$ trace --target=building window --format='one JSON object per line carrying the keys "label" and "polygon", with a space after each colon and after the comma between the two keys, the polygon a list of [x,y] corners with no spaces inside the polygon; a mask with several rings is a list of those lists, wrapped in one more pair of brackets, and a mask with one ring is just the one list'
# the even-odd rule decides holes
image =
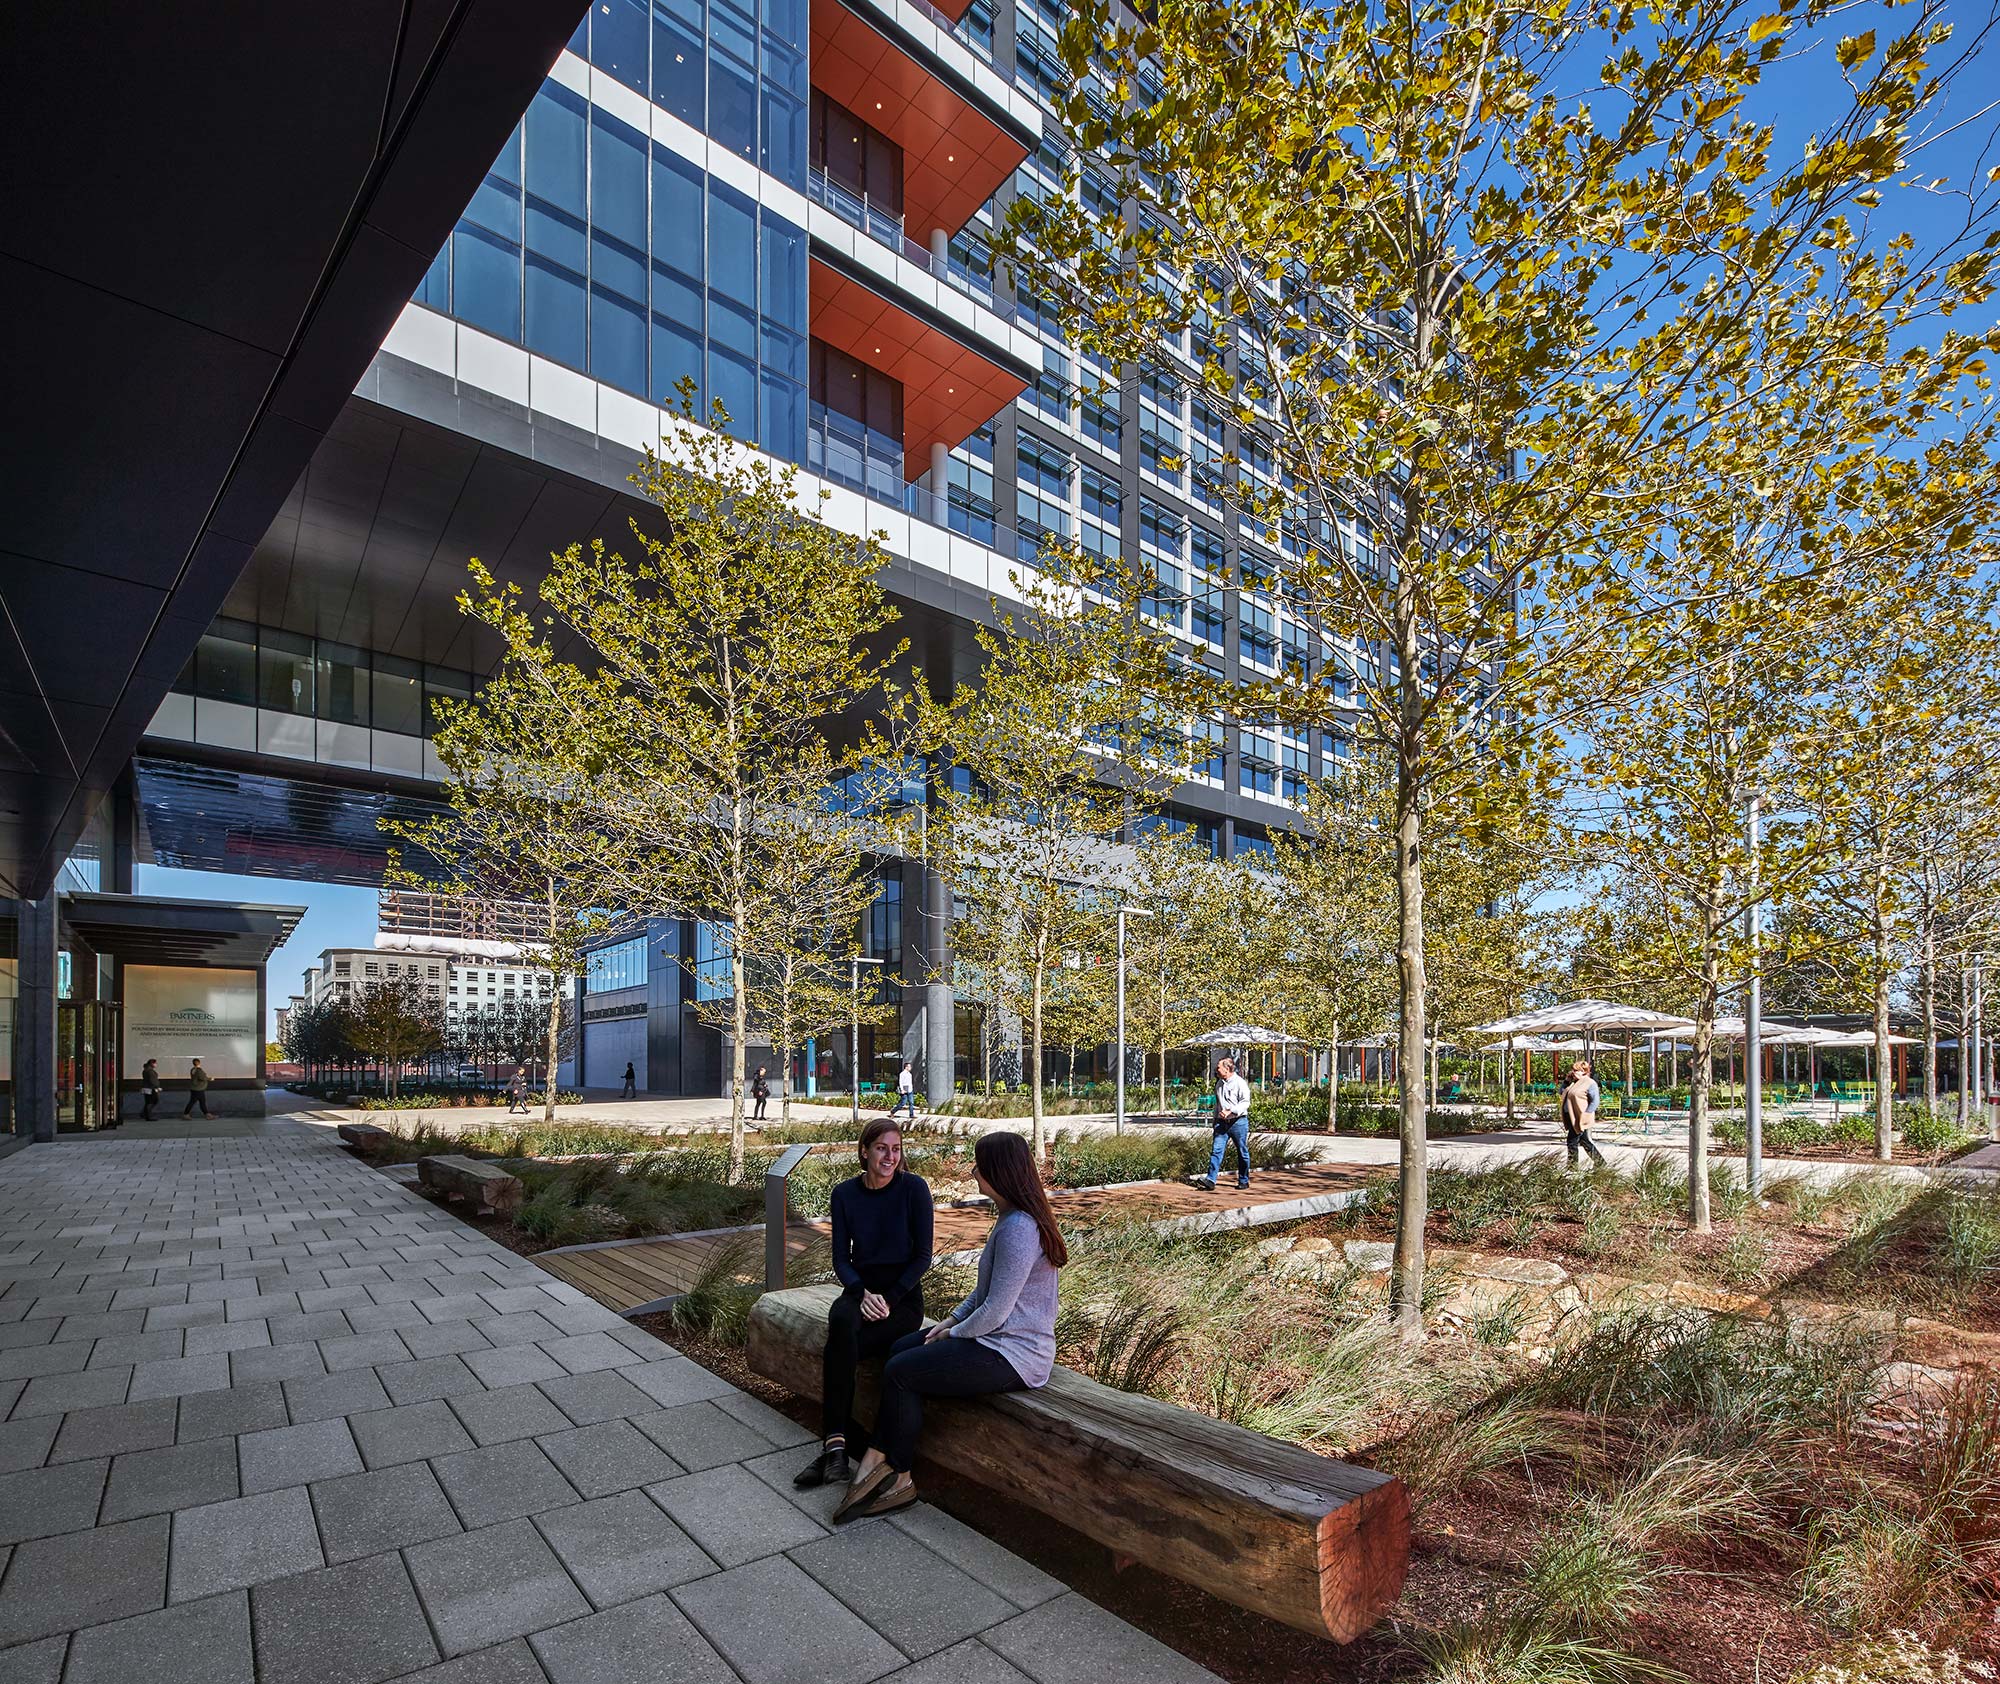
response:
{"label": "building window", "polygon": [[695,925],[694,996],[697,1002],[728,1000],[733,996],[733,981],[731,961],[731,927],[729,923],[698,920]]}
{"label": "building window", "polygon": [[[648,980],[647,943],[644,937],[639,937],[597,950],[587,956],[585,988],[587,993],[600,993],[641,986]],[[493,973],[487,973],[488,984],[494,981]],[[490,997],[495,990],[489,985],[487,992]]]}
{"label": "building window", "polygon": [[815,338],[810,345],[810,393],[808,467],[829,479],[883,501],[902,504],[904,483],[903,392],[900,382]]}

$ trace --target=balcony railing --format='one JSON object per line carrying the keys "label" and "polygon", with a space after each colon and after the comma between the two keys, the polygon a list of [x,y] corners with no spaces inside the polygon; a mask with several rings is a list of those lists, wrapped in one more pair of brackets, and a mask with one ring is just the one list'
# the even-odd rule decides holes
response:
{"label": "balcony railing", "polygon": [[887,212],[830,177],[821,167],[813,166],[809,173],[809,191],[812,201],[826,207],[845,222],[912,263],[970,297],[1003,320],[1013,321],[1017,313],[1013,302],[994,295],[990,276],[979,276],[949,261],[940,264],[930,249],[907,237],[902,217]]}

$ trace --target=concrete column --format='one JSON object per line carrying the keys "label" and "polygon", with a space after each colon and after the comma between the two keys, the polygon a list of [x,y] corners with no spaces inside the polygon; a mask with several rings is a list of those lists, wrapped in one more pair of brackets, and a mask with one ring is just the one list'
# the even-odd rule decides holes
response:
{"label": "concrete column", "polygon": [[927,868],[924,872],[925,922],[933,974],[926,984],[926,1043],[923,1050],[928,1090],[933,1095],[951,1095],[955,1082],[955,1015],[954,992],[951,981],[950,899],[943,875]]}
{"label": "concrete column", "polygon": [[56,1091],[57,895],[53,887],[39,899],[14,902],[18,926],[18,996],[15,1002],[16,1038],[12,1080],[14,1132],[19,1136],[47,1142],[55,1139]]}
{"label": "concrete column", "polygon": [[949,262],[950,233],[942,229],[933,229],[930,234],[930,249],[935,264],[940,273],[945,270]]}
{"label": "concrete column", "polygon": [[932,520],[940,526],[949,525],[949,469],[950,447],[941,441],[934,441],[930,447],[930,463],[928,482],[933,507]]}

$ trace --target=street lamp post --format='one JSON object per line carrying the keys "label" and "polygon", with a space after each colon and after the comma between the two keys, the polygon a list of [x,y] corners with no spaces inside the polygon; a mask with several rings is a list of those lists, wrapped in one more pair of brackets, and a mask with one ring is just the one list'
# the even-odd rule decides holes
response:
{"label": "street lamp post", "polygon": [[1126,1041],[1126,919],[1128,915],[1150,918],[1155,914],[1144,909],[1121,905],[1117,911],[1116,1043],[1115,1052],[1114,1086],[1116,1095],[1114,1133],[1122,1135],[1126,1112],[1124,1064]]}
{"label": "street lamp post", "polygon": [[884,965],[885,959],[850,955],[850,1100],[851,1121],[858,1138],[858,1099],[860,1076],[858,1061],[858,979],[860,966],[865,964]]}

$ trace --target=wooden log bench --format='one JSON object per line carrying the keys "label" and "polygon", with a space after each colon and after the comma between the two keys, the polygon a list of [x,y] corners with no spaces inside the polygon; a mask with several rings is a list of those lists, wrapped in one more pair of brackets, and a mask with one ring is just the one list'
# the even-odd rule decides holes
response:
{"label": "wooden log bench", "polygon": [[495,1164],[472,1159],[459,1155],[438,1155],[420,1159],[418,1167],[420,1184],[441,1193],[448,1199],[473,1198],[481,1215],[519,1208],[526,1192],[522,1181]]}
{"label": "wooden log bench", "polygon": [[[1402,1481],[1146,1397],[1107,1387],[1059,1367],[1044,1389],[973,1400],[926,1400],[923,1451],[926,1458],[1028,1505],[1129,1558],[1243,1607],[1336,1642],[1349,1642],[1370,1628],[1398,1597],[1409,1563],[1409,1503]],[[819,1399],[827,1315],[837,1288],[816,1285],[763,1295],[749,1320],[748,1359],[752,1370],[806,1398]],[[857,1393],[857,1412],[872,1420],[879,1367],[865,1367]]]}
{"label": "wooden log bench", "polygon": [[337,1125],[337,1133],[346,1144],[361,1150],[368,1150],[394,1140],[395,1136],[391,1132],[371,1123],[359,1122],[344,1122]]}

